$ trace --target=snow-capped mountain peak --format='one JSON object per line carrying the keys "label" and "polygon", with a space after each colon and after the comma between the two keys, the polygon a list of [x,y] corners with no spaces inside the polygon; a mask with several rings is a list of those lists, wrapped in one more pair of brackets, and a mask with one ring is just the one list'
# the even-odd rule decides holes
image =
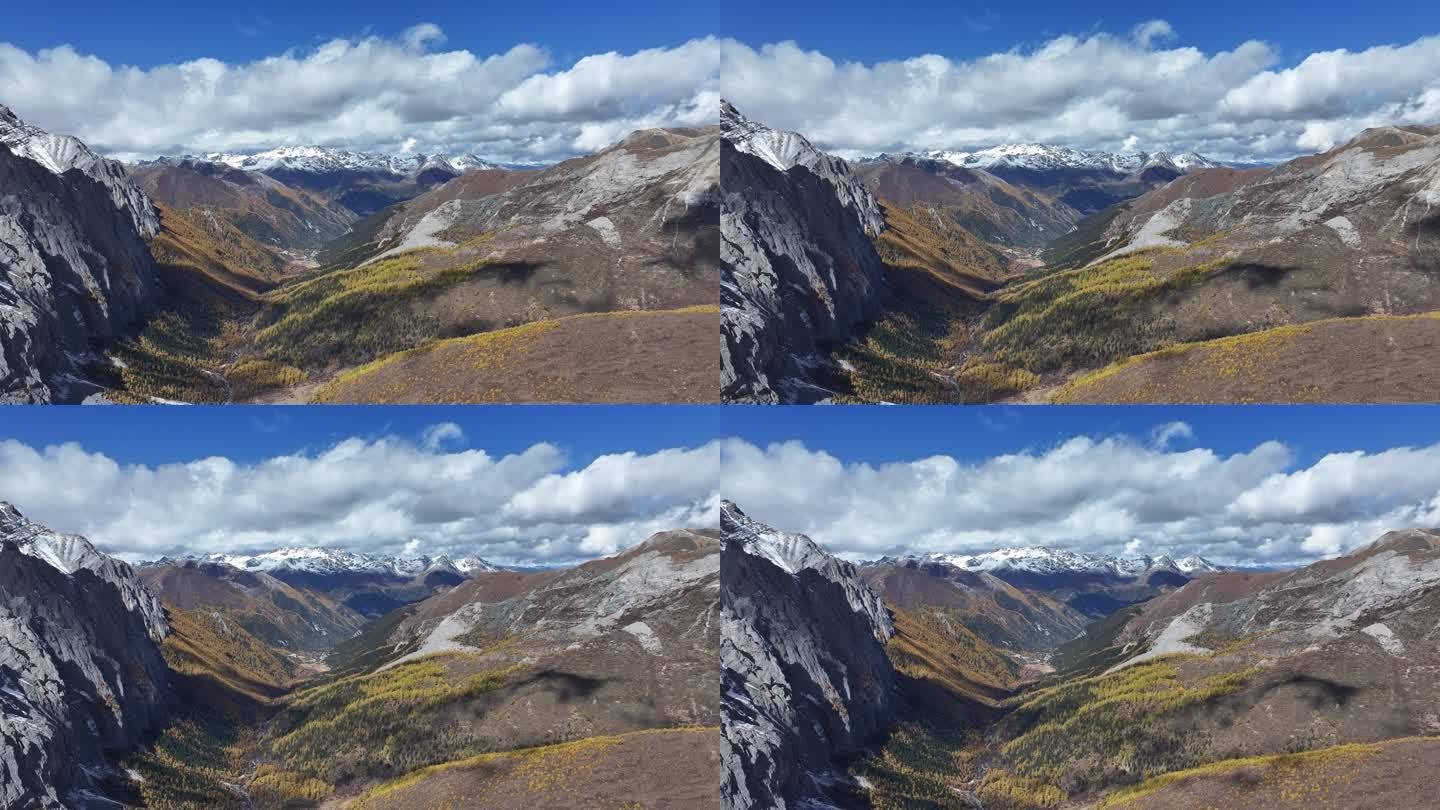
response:
{"label": "snow-capped mountain peak", "polygon": [[886,564],[912,562],[941,563],[967,571],[986,572],[1002,571],[1041,574],[1086,573],[1132,578],[1154,570],[1166,569],[1187,574],[1206,573],[1225,569],[1197,556],[1190,556],[1177,561],[1168,556],[1126,558],[1035,546],[1003,548],[976,554],[956,554],[937,552],[883,558],[870,564]]}
{"label": "snow-capped mountain peak", "polygon": [[[438,169],[459,175],[472,170],[501,168],[472,154],[451,156],[422,154],[394,155],[346,150],[317,146],[286,146],[255,153],[210,153],[199,159],[248,171],[264,172],[287,170],[311,173],[324,173],[342,171],[370,171],[407,176],[431,169]],[[158,162],[196,160],[192,155],[181,158],[161,158]]]}
{"label": "snow-capped mountain peak", "polygon": [[728,542],[738,543],[747,553],[764,559],[792,575],[808,568],[817,568],[825,565],[833,559],[807,536],[779,531],[751,519],[730,502],[725,500],[722,504],[722,514],[732,528]]}
{"label": "snow-capped mountain peak", "polygon": [[756,157],[783,173],[799,165],[830,182],[840,203],[853,208],[860,218],[861,225],[868,234],[878,234],[884,227],[884,219],[879,204],[853,173],[846,162],[818,149],[799,133],[772,129],[764,124],[747,118],[726,101],[721,102],[721,130],[723,139],[737,150]]}
{"label": "snow-capped mountain peak", "polygon": [[22,553],[40,560],[69,575],[78,570],[101,562],[104,558],[89,541],[80,536],[55,533],[26,519],[10,503],[0,502],[0,534],[16,544]]}
{"label": "snow-capped mountain peak", "polygon": [[491,572],[505,570],[504,568],[475,555],[469,555],[453,562],[454,567],[462,573],[468,575],[474,573]]}
{"label": "snow-capped mountain peak", "polygon": [[[319,574],[367,573],[404,578],[412,578],[433,570],[448,570],[464,574],[474,572],[503,570],[503,568],[472,554],[455,562],[445,555],[405,557],[357,552],[336,548],[314,547],[290,547],[252,554],[216,553],[201,556],[187,555],[180,559],[222,563],[245,571],[274,572],[278,571]],[[162,558],[152,564],[174,563],[171,558]]]}
{"label": "snow-capped mountain peak", "polygon": [[6,106],[0,104],[0,147],[7,148],[16,155],[33,161],[55,175],[62,175],[71,170],[77,170],[105,187],[117,208],[127,213],[133,221],[138,232],[145,237],[153,236],[159,229],[159,219],[153,204],[119,163],[101,156],[76,137],[53,134],[25,122]]}
{"label": "snow-capped mountain peak", "polygon": [[1227,570],[1224,566],[1217,565],[1198,555],[1192,555],[1179,559],[1175,564],[1180,571],[1187,574],[1217,572]]}
{"label": "snow-capped mountain peak", "polygon": [[796,165],[811,166],[827,156],[815,147],[802,135],[796,132],[776,130],[746,117],[727,102],[722,102],[721,123],[723,136],[737,149],[760,158],[778,170],[785,171]]}
{"label": "snow-capped mountain peak", "polygon": [[1175,155],[1164,152],[1115,153],[1033,143],[1019,144],[1003,144],[975,151],[937,150],[925,153],[926,157],[944,161],[967,168],[996,169],[1025,169],[1037,171],[1072,169],[1104,171],[1127,175],[1152,167],[1168,168],[1183,173],[1222,165],[1193,152]]}

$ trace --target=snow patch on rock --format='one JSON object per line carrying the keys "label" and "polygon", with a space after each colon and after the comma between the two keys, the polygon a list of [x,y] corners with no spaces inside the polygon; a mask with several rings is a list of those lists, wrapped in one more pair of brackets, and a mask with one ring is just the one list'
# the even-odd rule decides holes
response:
{"label": "snow patch on rock", "polygon": [[1362,632],[1374,638],[1387,653],[1398,656],[1404,654],[1405,650],[1404,644],[1395,636],[1388,626],[1383,623],[1376,623],[1362,628]]}

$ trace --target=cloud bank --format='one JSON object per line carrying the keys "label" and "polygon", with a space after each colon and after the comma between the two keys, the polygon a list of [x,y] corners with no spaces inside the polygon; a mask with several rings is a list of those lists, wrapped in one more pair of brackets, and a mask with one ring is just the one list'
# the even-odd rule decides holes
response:
{"label": "cloud bank", "polygon": [[1018,48],[962,62],[931,54],[873,64],[841,62],[791,41],[754,48],[729,39],[722,44],[722,91],[746,115],[776,127],[800,131],[823,148],[851,157],[885,151],[952,149],[1034,141],[1110,150],[1191,151],[1226,160],[1275,160],[1331,148],[1370,126],[1400,123],[1440,123],[1440,36],[1425,36],[1408,44],[1312,53],[1286,68],[1275,46],[1254,39],[1212,54],[1183,44],[1183,35],[1163,20],[1153,20],[1124,35],[1104,33],[1059,36],[1035,48]]}
{"label": "cloud bank", "polygon": [[517,454],[495,457],[480,449],[458,448],[463,436],[454,425],[430,428],[419,438],[347,439],[322,450],[275,457],[255,463],[240,463],[221,456],[155,466],[125,464],[72,443],[38,448],[13,440],[0,441],[0,494],[30,518],[58,530],[85,535],[105,551],[134,561],[190,552],[259,551],[288,546],[338,546],[364,552],[478,555],[504,563],[556,564],[609,555],[640,542],[661,529],[717,526],[719,444],[664,450],[646,455],[630,452],[605,455],[573,470],[560,448],[540,442]]}
{"label": "cloud bank", "polygon": [[546,162],[595,151],[642,127],[713,125],[718,115],[719,40],[708,38],[628,54],[608,53],[587,56],[568,66],[557,65],[545,48],[522,43],[501,54],[479,55],[464,49],[445,49],[445,34],[438,26],[421,23],[395,38],[338,39],[239,65],[208,58],[144,69],[110,63],[66,45],[31,53],[0,40],[0,101],[31,123],[54,132],[75,135],[99,151],[126,159],[190,153],[256,151],[284,145],[319,145],[388,152],[474,153],[501,162]]}
{"label": "cloud bank", "polygon": [[1074,437],[1054,446],[970,463],[943,455],[879,465],[848,463],[794,441],[762,447],[732,439],[722,447],[722,493],[756,518],[786,530],[806,533],[830,550],[858,560],[905,552],[985,550],[1012,545],[1047,545],[1108,554],[1200,554],[1220,563],[1282,564],[1341,554],[1369,543],[1387,530],[1440,525],[1440,446],[1329,454],[1308,467],[1297,467],[1289,447],[1270,441],[1226,457],[1206,448],[1176,449],[1193,431],[1174,422],[1146,443],[1123,437]]}

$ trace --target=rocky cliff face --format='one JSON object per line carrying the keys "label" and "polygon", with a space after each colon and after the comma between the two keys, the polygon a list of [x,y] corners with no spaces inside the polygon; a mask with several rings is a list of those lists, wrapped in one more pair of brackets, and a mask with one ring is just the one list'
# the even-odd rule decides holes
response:
{"label": "rocky cliff face", "polygon": [[0,806],[19,808],[73,808],[115,806],[94,793],[94,779],[105,772],[107,752],[133,747],[164,718],[170,694],[167,670],[156,643],[169,632],[160,603],[141,586],[130,566],[96,551],[83,537],[59,535],[25,519],[9,504],[0,503]]}
{"label": "rocky cliff face", "polygon": [[843,161],[820,152],[798,134],[777,132],[745,118],[726,102],[722,106],[721,170],[723,191],[721,223],[722,399],[737,402],[808,402],[825,398],[829,393],[810,378],[820,345],[847,340],[854,328],[877,311],[884,288],[884,268],[871,240],[885,226],[879,205]]}
{"label": "rocky cliff face", "polygon": [[11,111],[0,105],[0,402],[33,403],[76,400],[93,388],[78,378],[78,367],[91,352],[91,340],[111,338],[154,304],[160,292],[156,270],[145,241],[159,230],[158,216],[152,204],[117,163],[100,157],[76,139],[52,135],[22,123]]}
{"label": "rocky cliff face", "polygon": [[832,770],[835,758],[855,754],[893,722],[897,707],[896,677],[883,646],[895,633],[887,609],[862,581],[857,567],[827,554],[805,536],[782,533],[751,519],[728,500],[721,509],[723,588],[721,618],[722,757],[721,806],[733,810],[798,807],[822,794],[819,780]]}

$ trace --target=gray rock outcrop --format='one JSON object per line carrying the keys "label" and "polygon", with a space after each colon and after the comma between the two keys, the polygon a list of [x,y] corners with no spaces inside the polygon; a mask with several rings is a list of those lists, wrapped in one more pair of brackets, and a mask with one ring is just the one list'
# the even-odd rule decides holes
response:
{"label": "gray rock outcrop", "polygon": [[818,351],[824,344],[842,342],[878,310],[885,287],[883,266],[871,240],[885,227],[880,207],[844,161],[819,151],[797,133],[777,132],[746,118],[727,103],[722,103],[721,204],[722,399],[731,402],[810,402],[826,398],[830,393],[812,379],[811,369],[824,363]]}
{"label": "gray rock outcrop", "polygon": [[0,503],[0,808],[72,808],[115,806],[94,792],[94,776],[105,771],[107,752],[134,747],[164,719],[170,698],[169,674],[156,642],[169,632],[160,603],[140,585],[131,566],[98,552],[83,538],[56,534],[23,518],[11,505]]}
{"label": "gray rock outcrop", "polygon": [[100,157],[74,138],[52,135],[20,122],[10,110],[0,105],[0,403],[36,403],[77,400],[89,392],[77,369],[92,352],[92,341],[111,338],[152,307],[161,292],[156,269],[145,240],[159,232],[159,220],[153,205],[118,163]]}
{"label": "gray rock outcrop", "polygon": [[833,769],[836,758],[858,754],[894,722],[898,701],[896,678],[883,645],[895,633],[889,613],[852,564],[829,555],[804,536],[780,532],[750,519],[733,502],[722,503],[722,599],[721,612],[722,752],[721,801],[726,810],[799,807],[822,796],[820,780]]}

